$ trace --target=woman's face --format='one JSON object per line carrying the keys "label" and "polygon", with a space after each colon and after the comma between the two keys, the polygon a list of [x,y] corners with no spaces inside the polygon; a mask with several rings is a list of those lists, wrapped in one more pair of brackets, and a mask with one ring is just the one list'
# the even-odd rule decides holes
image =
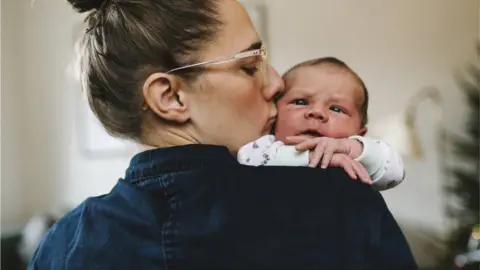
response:
{"label": "woman's face", "polygon": [[[226,146],[234,153],[243,145],[249,142],[269,133],[277,113],[273,100],[276,93],[283,90],[284,86],[281,78],[273,68],[266,69],[265,74],[255,68],[260,66],[261,57],[249,57],[215,65],[207,65],[204,72],[189,93],[189,99],[188,109],[191,123],[200,143]],[[219,11],[224,24],[215,41],[204,50],[200,57],[204,60],[210,60],[225,56],[232,56],[240,52],[250,49],[258,49],[261,45],[259,37],[243,7],[236,1],[224,0],[219,3]]]}

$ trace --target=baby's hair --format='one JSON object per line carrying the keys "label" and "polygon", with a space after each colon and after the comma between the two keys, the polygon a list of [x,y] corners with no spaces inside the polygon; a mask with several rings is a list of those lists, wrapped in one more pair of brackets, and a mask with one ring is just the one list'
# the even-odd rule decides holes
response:
{"label": "baby's hair", "polygon": [[285,80],[287,76],[295,70],[302,67],[314,66],[327,65],[331,65],[345,70],[351,74],[356,79],[363,91],[363,96],[364,98],[362,103],[359,108],[359,110],[362,121],[361,123],[362,127],[366,126],[368,122],[368,110],[369,96],[368,91],[362,79],[358,75],[358,74],[351,69],[346,63],[334,57],[322,57],[324,58],[319,58],[305,61],[298,64],[294,66],[284,73],[283,78]]}

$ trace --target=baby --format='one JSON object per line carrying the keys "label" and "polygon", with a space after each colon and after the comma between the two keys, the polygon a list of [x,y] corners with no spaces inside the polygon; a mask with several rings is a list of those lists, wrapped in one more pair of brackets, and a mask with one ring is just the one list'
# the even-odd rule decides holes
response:
{"label": "baby", "polygon": [[327,57],[303,62],[295,66],[285,73],[283,77],[286,86],[285,91],[277,100],[278,118],[274,130],[275,136],[269,135],[263,137],[242,147],[237,154],[238,161],[242,164],[254,166],[305,166],[326,168],[327,166],[344,168],[351,178],[358,179],[373,186],[376,190],[385,190],[396,186],[403,181],[405,175],[403,163],[399,154],[395,151],[385,142],[364,137],[367,130],[368,91],[360,77],[343,62],[335,58]]}

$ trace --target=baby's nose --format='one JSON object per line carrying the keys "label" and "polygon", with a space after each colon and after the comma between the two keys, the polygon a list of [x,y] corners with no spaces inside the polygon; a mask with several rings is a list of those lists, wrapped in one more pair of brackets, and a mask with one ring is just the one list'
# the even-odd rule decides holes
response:
{"label": "baby's nose", "polygon": [[326,110],[322,108],[317,107],[313,107],[309,110],[307,110],[306,115],[307,118],[313,118],[321,120],[323,122],[329,121],[328,120],[328,114]]}

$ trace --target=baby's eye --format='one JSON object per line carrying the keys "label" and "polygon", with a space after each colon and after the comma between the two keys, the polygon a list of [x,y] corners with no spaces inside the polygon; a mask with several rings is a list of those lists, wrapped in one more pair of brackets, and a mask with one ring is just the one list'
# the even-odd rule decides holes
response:
{"label": "baby's eye", "polygon": [[345,111],[341,108],[337,106],[331,106],[330,109],[331,110],[337,113],[344,113],[345,115]]}
{"label": "baby's eye", "polygon": [[308,105],[308,101],[305,99],[296,99],[291,102],[291,103],[295,105],[301,106],[305,106]]}

